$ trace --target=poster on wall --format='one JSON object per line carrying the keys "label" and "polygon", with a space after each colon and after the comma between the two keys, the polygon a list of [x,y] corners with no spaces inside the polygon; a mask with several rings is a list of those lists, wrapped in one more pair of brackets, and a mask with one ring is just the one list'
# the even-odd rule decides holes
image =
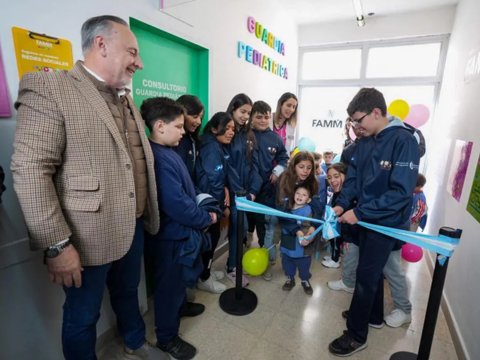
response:
{"label": "poster on wall", "polygon": [[10,118],[12,114],[7,82],[3,61],[2,52],[0,46],[0,118]]}
{"label": "poster on wall", "polygon": [[473,145],[473,143],[461,140],[456,140],[454,151],[452,159],[451,164],[447,186],[447,191],[453,198],[459,202],[462,194],[464,183],[468,168],[468,165]]}
{"label": "poster on wall", "polygon": [[473,182],[469,198],[467,205],[467,210],[480,224],[480,155],[479,157],[476,168]]}
{"label": "poster on wall", "polygon": [[47,72],[58,70],[70,70],[73,66],[73,58],[71,42],[67,40],[33,32],[28,30],[16,27],[12,27],[12,31],[19,76],[21,78],[25,73],[30,72],[42,71]]}

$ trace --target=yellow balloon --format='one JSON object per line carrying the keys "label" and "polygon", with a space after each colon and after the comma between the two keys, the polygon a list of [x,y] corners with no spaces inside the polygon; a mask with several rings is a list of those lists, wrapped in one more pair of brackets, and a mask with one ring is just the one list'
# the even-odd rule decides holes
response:
{"label": "yellow balloon", "polygon": [[398,117],[403,120],[406,118],[409,112],[409,105],[406,101],[401,99],[398,99],[391,102],[387,110],[390,115]]}
{"label": "yellow balloon", "polygon": [[250,275],[254,276],[258,276],[264,273],[268,266],[268,253],[267,249],[263,248],[251,248],[243,255],[242,262],[243,269]]}

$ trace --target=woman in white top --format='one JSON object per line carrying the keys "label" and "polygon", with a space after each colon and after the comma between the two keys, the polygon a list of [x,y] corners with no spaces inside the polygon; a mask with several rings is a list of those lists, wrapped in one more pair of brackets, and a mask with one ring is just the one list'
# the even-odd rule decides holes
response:
{"label": "woman in white top", "polygon": [[295,144],[297,117],[297,112],[298,98],[292,93],[286,92],[280,97],[277,103],[276,111],[272,117],[272,122],[270,125],[273,131],[278,135],[279,135],[288,153],[294,150]]}

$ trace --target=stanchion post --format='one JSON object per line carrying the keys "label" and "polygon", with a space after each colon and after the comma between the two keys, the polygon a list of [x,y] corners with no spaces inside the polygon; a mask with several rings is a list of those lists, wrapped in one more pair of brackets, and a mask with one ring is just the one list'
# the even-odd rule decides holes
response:
{"label": "stanchion post", "polygon": [[[448,266],[449,258],[441,255],[437,253],[434,271],[429,296],[420,344],[418,354],[404,351],[395,353],[390,357],[390,360],[427,360],[429,359],[438,313],[441,302],[442,294]],[[460,239],[462,233],[462,229],[456,229],[448,227],[441,227],[438,234],[453,238]]]}
{"label": "stanchion post", "polygon": [[[228,314],[241,316],[242,315],[246,315],[254,311],[257,305],[258,301],[256,294],[252,291],[243,287],[242,284],[243,271],[242,264],[243,250],[244,224],[245,212],[236,209],[236,221],[237,225],[236,234],[237,239],[236,270],[236,277],[235,288],[231,288],[226,290],[220,295],[219,302],[221,308]],[[245,192],[236,193],[237,197],[246,196]]]}

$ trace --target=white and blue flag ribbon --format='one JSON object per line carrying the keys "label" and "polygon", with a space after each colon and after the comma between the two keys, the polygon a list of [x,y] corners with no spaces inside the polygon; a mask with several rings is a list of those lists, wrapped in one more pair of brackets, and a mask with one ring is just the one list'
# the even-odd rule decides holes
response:
{"label": "white and blue flag ribbon", "polygon": [[[405,242],[413,244],[434,252],[446,257],[451,257],[456,247],[459,243],[459,239],[452,238],[442,235],[435,236],[382,226],[359,221],[357,224],[363,227],[383,234]],[[298,220],[304,220],[316,223],[321,224],[312,234],[304,238],[308,241],[321,231],[324,239],[330,239],[340,236],[336,229],[337,221],[336,215],[330,206],[326,206],[324,220],[306,217],[280,211],[258,203],[248,200],[244,197],[236,197],[236,203],[237,209],[242,211],[251,212]]]}

